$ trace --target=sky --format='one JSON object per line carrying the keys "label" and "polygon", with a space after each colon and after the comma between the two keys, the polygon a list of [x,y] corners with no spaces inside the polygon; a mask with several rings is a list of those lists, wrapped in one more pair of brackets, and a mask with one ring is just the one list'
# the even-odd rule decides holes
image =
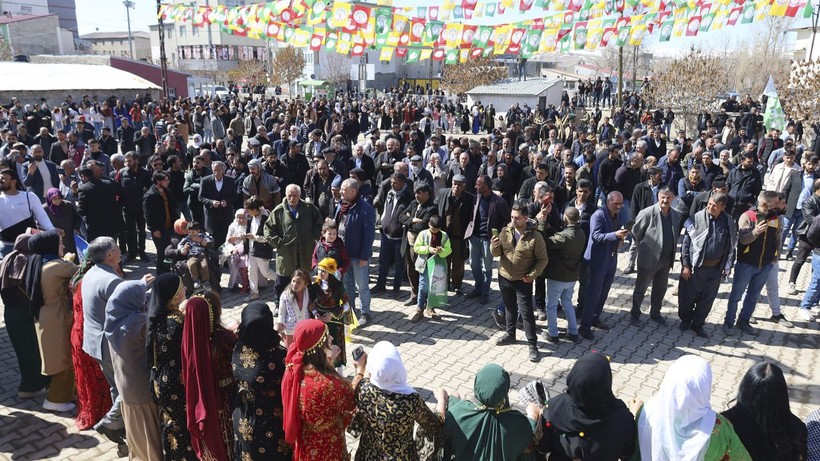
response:
{"label": "sky", "polygon": [[[722,47],[727,42],[731,44],[750,42],[759,31],[759,26],[754,24],[748,25],[739,25],[727,27],[722,30],[700,34],[696,37],[686,37],[674,38],[668,43],[657,43],[657,33],[647,39],[648,50],[659,55],[674,56],[683,52],[692,46],[707,49],[718,44]],[[106,2],[107,8],[100,8],[101,0],[76,0],[78,27],[81,35],[98,31],[102,32],[127,31],[126,9],[121,1]],[[132,31],[149,31],[148,26],[156,23],[156,2],[151,0],[133,0],[136,6],[131,11],[131,21]],[[509,10],[504,16],[496,15],[495,22],[507,22],[537,17],[534,11],[526,13],[516,13],[512,17]],[[396,0],[395,5],[407,4],[417,6],[440,4],[439,0]],[[795,27],[810,25],[810,21],[801,19],[795,23]]]}

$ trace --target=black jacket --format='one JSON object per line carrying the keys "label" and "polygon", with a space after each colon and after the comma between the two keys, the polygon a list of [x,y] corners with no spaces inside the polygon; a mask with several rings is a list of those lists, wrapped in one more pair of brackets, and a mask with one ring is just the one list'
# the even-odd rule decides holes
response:
{"label": "black jacket", "polygon": [[[214,174],[202,178],[199,191],[199,200],[202,204],[204,210],[205,222],[205,229],[213,235],[215,227],[224,225],[226,231],[229,224],[233,219],[233,205],[235,201],[236,193],[235,179],[225,175],[223,177],[223,185],[220,191],[217,190]],[[213,208],[213,202],[223,200],[226,202],[227,206]]]}
{"label": "black jacket", "polygon": [[634,189],[632,194],[630,222],[634,222],[639,212],[655,203],[655,199],[650,185],[648,181],[644,181],[637,184]]}
{"label": "black jacket", "polygon": [[[255,241],[249,255],[259,258],[269,260],[273,258],[273,248],[266,242]],[[260,223],[256,232],[254,235],[264,238],[264,227],[269,215],[261,214],[260,217]],[[251,221],[253,218],[249,216],[247,220],[246,229],[246,233],[251,233]],[[250,246],[249,240],[244,242],[246,248]]]}
{"label": "black jacket", "polygon": [[[384,216],[384,212],[380,214],[379,218],[382,228],[382,233],[393,239],[404,239],[404,228],[399,218],[404,215],[411,202],[413,202],[413,194],[411,191],[411,185],[406,184],[404,188],[396,194],[396,204],[390,216]],[[389,190],[384,199],[385,201],[383,206],[387,206],[389,195]],[[390,188],[388,179],[388,186]]]}
{"label": "black jacket", "polygon": [[797,231],[799,235],[804,237],[814,217],[820,215],[820,196],[813,194],[805,199],[802,205],[802,211],[804,219]]}
{"label": "black jacket", "polygon": [[[466,192],[462,193],[461,197],[457,198],[453,196],[451,188],[442,188],[436,192],[436,196],[434,201],[438,210],[438,214],[444,218],[444,229],[450,238],[463,238],[465,230],[471,219],[475,201],[475,196]],[[458,228],[455,228],[453,223],[456,213],[461,224]]]}
{"label": "black jacket", "polygon": [[[706,208],[709,199],[714,192],[711,190],[706,190],[696,194],[691,205],[690,211],[688,216],[693,217],[698,212]],[[731,215],[734,207],[734,199],[727,195],[727,202],[724,211],[730,215]]]}
{"label": "black jacket", "polygon": [[[364,170],[366,177],[362,179],[375,180],[376,176],[376,171],[375,164],[372,158],[365,154],[362,156],[360,168]],[[347,165],[347,171],[353,170],[356,166],[356,159],[355,157],[348,160]],[[339,174],[342,174],[346,172],[336,172]],[[347,175],[344,176],[346,180]]]}
{"label": "black jacket", "polygon": [[295,184],[301,187],[304,183],[307,173],[310,168],[309,164],[305,156],[300,154],[294,157],[290,157],[290,155],[286,155],[279,158],[281,163],[285,166],[289,177],[289,184]]}
{"label": "black jacket", "polygon": [[[155,185],[152,185],[144,197],[142,204],[146,225],[149,231],[153,232],[159,230],[170,230],[173,226],[174,221],[179,214],[177,201],[170,189],[166,189],[165,193],[168,200],[168,210],[170,213],[170,218],[166,214],[165,203],[160,192]],[[166,227],[166,218],[171,225],[171,227]]]}
{"label": "black jacket", "polygon": [[[408,249],[409,245],[407,234],[411,233],[417,236],[422,231],[429,228],[428,224],[431,217],[438,214],[438,210],[431,196],[424,204],[419,204],[417,200],[413,200],[405,210],[398,218],[400,223],[404,226],[406,231],[402,235],[402,254],[404,255]],[[416,224],[412,222],[414,218],[418,218],[422,220]]]}
{"label": "black jacket", "polygon": [[83,217],[87,227],[88,241],[100,236],[117,237],[123,228],[122,206],[119,200],[119,185],[106,178],[94,178],[79,186],[77,206],[78,213]]}
{"label": "black jacket", "polygon": [[757,168],[752,167],[747,170],[737,167],[729,172],[727,183],[729,190],[728,194],[734,199],[736,203],[751,205],[755,204],[759,193],[761,192],[763,186],[761,174]]}
{"label": "black jacket", "polygon": [[139,212],[143,205],[143,199],[148,189],[152,187],[152,175],[146,170],[142,168],[138,168],[136,172],[130,170],[126,167],[121,169],[116,175],[116,180],[120,185],[122,189],[122,203],[126,213]]}

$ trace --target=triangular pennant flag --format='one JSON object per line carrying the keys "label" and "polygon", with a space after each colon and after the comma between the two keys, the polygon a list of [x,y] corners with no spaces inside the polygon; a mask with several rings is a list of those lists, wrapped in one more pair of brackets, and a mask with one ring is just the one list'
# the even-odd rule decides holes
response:
{"label": "triangular pennant flag", "polygon": [[380,51],[380,55],[379,60],[387,62],[391,61],[393,53],[395,49],[396,48],[390,47],[383,47]]}
{"label": "triangular pennant flag", "polygon": [[689,19],[686,31],[686,36],[697,36],[700,29],[701,17],[699,16],[694,16]]}
{"label": "triangular pennant flag", "polygon": [[659,42],[669,42],[671,38],[674,25],[674,20],[668,20],[661,25],[659,38]]}
{"label": "triangular pennant flag", "polygon": [[350,15],[352,11],[352,4],[344,1],[336,0],[332,6],[331,15],[329,22],[329,26],[339,28],[346,27],[348,24]]}

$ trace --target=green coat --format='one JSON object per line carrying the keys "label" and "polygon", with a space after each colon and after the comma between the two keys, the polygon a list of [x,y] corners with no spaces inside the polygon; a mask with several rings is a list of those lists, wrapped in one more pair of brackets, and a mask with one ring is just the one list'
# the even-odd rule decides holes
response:
{"label": "green coat", "polygon": [[289,277],[298,268],[310,271],[311,267],[312,255],[316,241],[320,237],[323,219],[317,207],[300,199],[296,218],[294,219],[285,202],[280,203],[271,213],[264,226],[264,235],[268,242],[276,251],[276,271],[278,275]]}

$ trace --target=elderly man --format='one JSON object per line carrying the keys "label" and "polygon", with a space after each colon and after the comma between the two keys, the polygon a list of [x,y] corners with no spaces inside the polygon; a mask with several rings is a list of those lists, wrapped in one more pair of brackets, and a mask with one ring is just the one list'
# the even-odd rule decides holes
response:
{"label": "elderly man", "polygon": [[242,183],[243,201],[248,199],[252,196],[257,196],[262,200],[264,208],[270,211],[274,209],[281,201],[281,194],[280,187],[276,179],[264,170],[262,163],[259,159],[253,159],[247,164],[250,174],[246,176]]}
{"label": "elderly man", "polygon": [[337,171],[338,174],[342,175],[356,168],[364,170],[366,176],[365,180],[374,180],[376,177],[376,171],[373,159],[365,154],[365,147],[363,143],[357,143],[353,149],[353,155],[347,163],[347,169],[343,172]]}
{"label": "elderly man", "polygon": [[151,133],[148,127],[142,127],[140,131],[135,137],[134,142],[138,156],[139,156],[140,164],[147,165],[147,161],[150,156],[154,154],[157,142],[155,135]]}
{"label": "elderly man", "polygon": [[[124,445],[125,427],[122,417],[120,396],[116,385],[109,346],[104,334],[106,304],[116,288],[123,280],[118,271],[121,254],[115,240],[110,237],[99,237],[90,242],[87,252],[87,258],[95,264],[84,276],[82,286],[83,314],[84,320],[82,349],[98,363],[108,383],[113,405],[102,419],[94,425],[94,429],[116,443]],[[147,273],[142,279],[147,283],[153,280],[153,276]]]}
{"label": "elderly man", "polygon": [[729,213],[725,211],[728,197],[724,192],[714,192],[708,199],[705,209],[693,214],[686,222],[687,229],[681,248],[681,260],[682,268],[679,292],[679,302],[678,315],[681,321],[679,328],[683,331],[691,330],[702,339],[708,337],[703,327],[717,295],[720,283],[730,272],[732,265],[732,258],[737,242],[737,233],[736,226]]}
{"label": "elderly man", "polygon": [[590,218],[590,231],[584,257],[590,269],[587,284],[587,293],[583,310],[579,333],[584,339],[595,340],[591,328],[595,327],[600,330],[609,330],[609,326],[600,321],[600,315],[614,279],[617,263],[617,254],[618,248],[630,231],[622,227],[619,218],[620,210],[623,205],[623,197],[618,191],[613,191],[607,196],[606,207],[599,208]]}
{"label": "elderly man", "polygon": [[413,200],[412,185],[408,184],[406,177],[403,173],[397,172],[388,180],[388,188],[383,197],[381,191],[378,198],[379,202],[383,202],[380,219],[381,233],[381,240],[379,258],[379,268],[376,286],[372,290],[373,295],[386,291],[386,281],[391,264],[393,264],[395,273],[393,281],[393,295],[397,295],[400,289],[404,275],[403,261],[401,255],[402,241],[405,236],[405,232],[400,220],[402,216]]}
{"label": "elderly man", "polygon": [[32,160],[24,165],[23,168],[25,175],[23,179],[23,184],[28,191],[35,193],[42,203],[45,203],[46,195],[49,188],[59,188],[59,176],[56,164],[44,158],[44,150],[40,145],[34,144],[31,149],[32,153]]}
{"label": "elderly man", "polygon": [[299,186],[292,184],[285,188],[285,200],[274,209],[264,226],[264,236],[273,249],[277,251],[276,258],[276,270],[278,277],[275,287],[274,302],[278,305],[279,296],[290,281],[295,269],[301,269],[310,271],[314,246],[321,233],[322,219],[320,211],[312,204],[301,199],[302,191]]}
{"label": "elderly man", "polygon": [[206,230],[214,239],[214,247],[217,248],[225,242],[228,228],[234,217],[233,212],[233,205],[236,195],[235,179],[225,175],[225,168],[222,162],[212,162],[213,174],[203,177],[201,181],[198,198],[204,208],[205,221],[204,225]]}
{"label": "elderly man", "polygon": [[309,172],[305,181],[305,190],[307,199],[319,208],[323,219],[331,217],[335,214],[336,206],[332,189],[332,185],[335,179],[342,177],[330,169],[327,162],[323,159],[317,161],[315,165],[315,169]]}
{"label": "elderly man", "polygon": [[369,261],[372,255],[372,248],[375,235],[375,209],[359,195],[359,183],[354,179],[350,178],[342,181],[340,193],[342,200],[336,211],[335,220],[338,225],[339,237],[344,241],[351,264],[349,269],[344,276],[345,289],[350,295],[351,307],[355,308],[355,298],[352,294],[358,292],[361,303],[359,325],[363,326],[372,322],[372,316],[370,308],[371,294],[369,286]]}
{"label": "elderly man", "polygon": [[444,225],[443,229],[449,237],[452,251],[447,258],[449,282],[450,289],[458,296],[463,295],[462,286],[464,274],[464,262],[469,255],[467,241],[464,236],[470,222],[476,197],[466,192],[465,187],[466,178],[462,175],[457,175],[452,178],[452,188],[441,188],[436,194],[435,202],[438,208],[438,214],[444,218]]}
{"label": "elderly man", "polygon": [[499,286],[506,312],[505,334],[496,340],[496,345],[505,345],[515,343],[516,324],[520,311],[529,347],[529,360],[536,363],[539,359],[535,320],[533,308],[533,280],[542,273],[548,262],[546,246],[542,234],[538,232],[536,222],[528,219],[525,204],[515,203],[512,208],[511,217],[512,225],[503,227],[500,232],[492,237],[491,244],[492,256],[501,257],[498,274]]}
{"label": "elderly man", "polygon": [[631,323],[635,326],[640,326],[641,305],[650,283],[652,284],[650,319],[660,324],[665,324],[665,320],[661,315],[660,309],[666,292],[669,273],[674,262],[676,247],[681,227],[681,214],[670,207],[675,195],[670,186],[662,186],[657,195],[658,203],[639,212],[632,229],[632,234],[637,245],[637,277],[634,287],[632,300]]}

